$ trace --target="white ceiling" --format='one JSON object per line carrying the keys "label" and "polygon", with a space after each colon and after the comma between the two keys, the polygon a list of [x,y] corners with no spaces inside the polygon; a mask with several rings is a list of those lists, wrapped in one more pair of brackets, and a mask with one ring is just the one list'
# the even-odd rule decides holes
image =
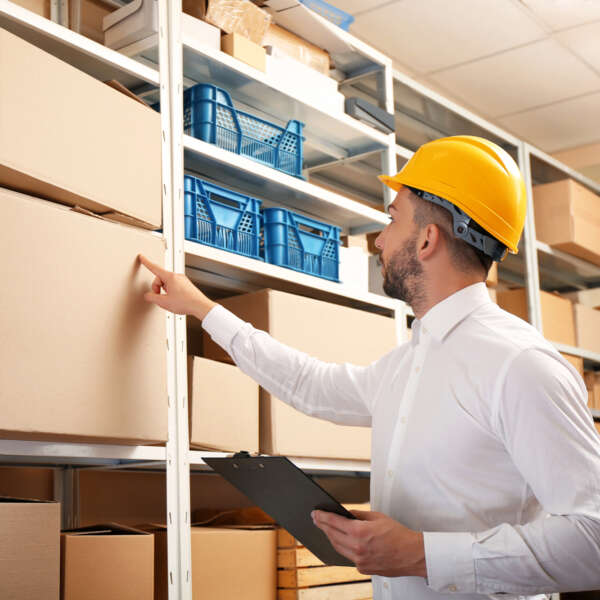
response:
{"label": "white ceiling", "polygon": [[327,0],[333,4],[354,15],[356,20],[350,29],[352,33],[393,58],[397,68],[422,83],[547,152],[554,152],[600,141],[600,0]]}

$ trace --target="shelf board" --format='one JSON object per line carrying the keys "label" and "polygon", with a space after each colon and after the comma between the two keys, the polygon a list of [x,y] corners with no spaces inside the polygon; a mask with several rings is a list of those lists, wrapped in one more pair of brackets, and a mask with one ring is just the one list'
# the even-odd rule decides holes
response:
{"label": "shelf board", "polygon": [[563,278],[567,284],[571,281],[572,285],[584,288],[596,283],[600,283],[600,266],[594,264],[565,252],[552,248],[547,244],[540,241],[536,241],[536,247],[538,251],[540,260],[540,265],[554,272],[557,278]]}
{"label": "shelf board", "polygon": [[[350,472],[370,472],[370,461],[362,460],[332,459],[292,457],[287,457],[297,466],[306,471]],[[190,466],[207,466],[202,458],[222,457],[231,456],[232,453],[223,453],[199,451],[190,451],[188,455]]]}
{"label": "shelf board", "polygon": [[108,444],[90,444],[10,440],[0,440],[0,463],[37,464],[67,464],[90,465],[114,465],[141,462],[164,462],[166,455],[166,447],[148,446],[131,446]]}
{"label": "shelf board", "polygon": [[282,205],[291,207],[313,215],[324,221],[340,226],[345,231],[356,229],[377,231],[387,224],[389,220],[385,213],[301,179],[287,174],[242,156],[233,153],[192,137],[184,135],[185,168],[220,182],[226,187],[230,187],[248,195],[252,195]]}
{"label": "shelf board", "polygon": [[600,354],[587,350],[579,348],[556,342],[551,343],[561,352],[575,356],[582,357],[583,359],[593,363],[600,364]]}
{"label": "shelf board", "polygon": [[[188,86],[194,82],[209,82],[228,91],[236,102],[242,103],[281,124],[285,124],[290,118],[305,122],[304,135],[306,139],[305,145],[314,146],[320,155],[342,158],[375,150],[382,150],[390,146],[390,137],[340,111],[317,106],[309,95],[298,94],[298,89],[286,89],[282,82],[219,50],[203,45],[182,31],[183,49],[183,70]],[[158,39],[156,34],[120,50],[130,57],[136,56],[156,64],[158,63]]]}
{"label": "shelf board", "polygon": [[190,279],[201,286],[227,290],[233,293],[242,293],[267,288],[271,288],[312,297],[318,299],[381,313],[392,316],[399,302],[387,297],[346,287],[342,284],[333,282],[289,269],[194,242],[185,241],[186,265],[186,273]]}
{"label": "shelf board", "polygon": [[115,79],[130,89],[145,85],[149,83],[158,86],[159,80],[158,71],[106,47],[80,34],[66,28],[7,0],[0,0],[0,27],[7,30],[47,52],[98,79],[104,81]]}

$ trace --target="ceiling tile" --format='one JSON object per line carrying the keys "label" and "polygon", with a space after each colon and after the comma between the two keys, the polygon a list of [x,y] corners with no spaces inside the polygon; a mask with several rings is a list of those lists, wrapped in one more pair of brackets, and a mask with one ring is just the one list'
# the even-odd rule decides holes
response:
{"label": "ceiling tile", "polygon": [[488,117],[496,117],[551,103],[600,89],[600,76],[553,40],[549,39],[431,75],[430,79],[467,104]]}
{"label": "ceiling tile", "polygon": [[452,0],[403,0],[358,15],[351,30],[391,57],[421,73],[438,70],[543,38],[546,34],[542,27],[517,6],[504,0]]}
{"label": "ceiling tile", "polygon": [[521,2],[550,27],[555,31],[575,26],[596,20],[600,20],[600,2],[597,0],[520,0]]}
{"label": "ceiling tile", "polygon": [[600,73],[600,21],[595,23],[581,26],[562,32],[555,34],[555,38],[570,49],[577,55],[587,62],[593,68]]}
{"label": "ceiling tile", "polygon": [[500,124],[520,137],[548,152],[553,152],[566,147],[573,147],[594,142],[600,139],[600,92],[549,106],[528,111],[499,119]]}

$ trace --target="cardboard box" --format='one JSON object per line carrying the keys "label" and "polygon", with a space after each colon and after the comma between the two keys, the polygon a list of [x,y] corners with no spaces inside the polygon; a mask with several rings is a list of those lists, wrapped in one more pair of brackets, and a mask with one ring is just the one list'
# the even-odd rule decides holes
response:
{"label": "cardboard box", "polygon": [[594,424],[597,431],[600,436],[600,422],[595,421]]}
{"label": "cardboard box", "polygon": [[264,48],[245,37],[237,33],[233,33],[222,36],[221,40],[221,50],[239,60],[263,72],[266,72],[266,53]]}
{"label": "cardboard box", "polygon": [[578,371],[582,378],[584,377],[584,366],[583,357],[575,356],[564,353],[559,353]]}
{"label": "cardboard box", "polygon": [[[387,317],[273,290],[263,290],[227,299],[221,303],[241,318],[268,332],[279,341],[326,361],[339,363],[348,362],[361,365],[368,365],[396,346],[395,320]],[[343,426],[302,414],[261,389],[260,451],[269,454],[285,454],[297,456],[366,459],[370,458],[370,428]],[[207,335],[203,337],[204,356],[225,362],[231,360],[224,350],[217,346]]]}
{"label": "cardboard box", "polygon": [[0,563],[0,597],[4,600],[59,600],[60,565],[60,505],[55,502],[45,502],[2,497],[0,501]]}
{"label": "cardboard box", "polygon": [[205,20],[228,34],[235,33],[242,35],[256,44],[263,46],[263,39],[271,21],[271,16],[248,0],[209,0]]}
{"label": "cardboard box", "polygon": [[[544,337],[553,342],[557,342],[576,347],[576,338],[572,302],[556,294],[540,291],[540,297]],[[523,287],[518,289],[497,291],[497,301],[500,307],[528,322],[528,308],[526,291]]]}
{"label": "cardboard box", "polygon": [[68,439],[74,441],[100,441],[138,444],[164,442],[167,437],[167,394],[166,383],[165,314],[161,309],[146,302],[143,295],[150,288],[153,277],[137,260],[139,252],[160,265],[164,260],[164,241],[150,232],[84,215],[62,206],[0,188],[0,220],[4,227],[0,239],[0,277],[7,282],[0,297],[0,311],[11,318],[0,319],[0,410],[3,416],[0,426],[0,437],[15,439]]}
{"label": "cardboard box", "polygon": [[491,267],[486,281],[486,285],[493,287],[498,286],[498,263],[494,261]]}
{"label": "cardboard box", "polygon": [[54,500],[54,469],[50,468],[30,467],[16,467],[6,466],[0,468],[0,496],[5,496],[21,498],[33,498],[39,500],[51,501]]}
{"label": "cardboard box", "polygon": [[584,374],[584,379],[588,393],[588,402],[589,408],[600,410],[600,372],[590,371],[586,371]]}
{"label": "cardboard box", "polygon": [[572,292],[563,293],[562,296],[569,299],[574,303],[580,304],[595,309],[600,309],[600,287],[596,288]]}
{"label": "cardboard box", "polygon": [[69,28],[101,44],[104,44],[103,19],[108,15],[115,11],[115,4],[104,2],[101,0],[70,0],[68,4],[69,8]]}
{"label": "cardboard box", "polygon": [[245,450],[251,453],[257,453],[259,446],[259,387],[254,381],[234,366],[198,357],[188,357],[189,404],[190,410],[190,443],[192,447],[223,451],[235,451]]}
{"label": "cardboard box", "polygon": [[580,304],[573,304],[574,311],[576,334],[576,345],[580,348],[594,352],[600,353],[600,311]]}
{"label": "cardboard box", "polygon": [[[235,528],[191,527],[192,578],[192,596],[194,600],[209,598],[256,600],[275,600],[277,581],[277,537],[276,530],[272,528]],[[167,600],[166,528],[162,526],[151,526],[147,529],[154,532],[156,549],[155,558],[155,600]]]}
{"label": "cardboard box", "polygon": [[328,53],[322,49],[294,34],[290,31],[272,23],[271,23],[266,31],[262,43],[263,46],[272,46],[282,53],[327,76],[329,75],[330,67],[330,58]]}
{"label": "cardboard box", "polygon": [[204,19],[206,15],[207,0],[182,0],[182,8],[183,12],[197,19]]}
{"label": "cardboard box", "polygon": [[11,0],[16,4],[33,12],[48,19],[52,18],[51,17],[51,0]]}
{"label": "cardboard box", "polygon": [[536,234],[537,238],[553,247],[594,263],[600,266],[600,197],[594,193],[573,180],[567,179],[552,183],[534,186],[533,191]]}
{"label": "cardboard box", "polygon": [[161,192],[161,148],[160,115],[148,107],[143,106],[108,86],[5,30],[0,28],[0,128],[3,138],[13,142],[0,144],[0,186],[70,205],[77,205],[97,213],[118,213],[135,219],[144,227],[155,229],[161,226],[162,197]]}
{"label": "cardboard box", "polygon": [[[84,526],[104,522],[117,522],[133,526],[143,523],[166,523],[166,480],[164,472],[137,472],[130,469],[122,471],[81,470],[77,473],[78,481],[76,497],[79,521],[72,526]],[[248,498],[218,475],[209,473],[192,473],[190,479],[192,511],[205,508],[225,510],[247,507],[252,504]]]}
{"label": "cardboard box", "polygon": [[151,533],[112,523],[105,525],[96,525],[64,532],[61,536],[61,600],[96,600],[112,598],[122,600],[154,600],[154,537]]}

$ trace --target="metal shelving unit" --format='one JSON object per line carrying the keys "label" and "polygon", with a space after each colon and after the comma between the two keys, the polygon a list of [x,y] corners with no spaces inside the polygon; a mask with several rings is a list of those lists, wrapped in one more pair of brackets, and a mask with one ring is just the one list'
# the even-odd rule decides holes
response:
{"label": "metal shelving unit", "polygon": [[[167,243],[165,267],[187,275],[207,290],[236,293],[271,287],[396,317],[399,342],[406,339],[406,317],[411,311],[402,303],[381,296],[184,240],[183,172],[199,174],[270,202],[286,205],[340,225],[345,233],[354,234],[382,229],[388,221],[381,208],[392,201],[393,193],[373,179],[378,172],[395,173],[421,144],[439,136],[461,134],[485,135],[503,146],[518,162],[526,179],[529,196],[529,211],[522,243],[523,252],[500,268],[500,277],[525,284],[528,290],[530,321],[541,330],[539,287],[557,282],[578,289],[600,284],[600,268],[536,241],[531,192],[533,183],[568,175],[600,194],[600,186],[490,123],[391,68],[391,60],[341,30],[337,32],[351,50],[342,56],[337,74],[343,93],[367,97],[396,115],[397,134],[385,135],[342,113],[332,112],[280,86],[278,82],[221,52],[201,46],[181,33],[181,1],[159,2],[160,33],[120,51],[116,52],[5,0],[0,0],[0,26],[98,79],[116,79],[137,94],[162,102],[163,234]],[[49,465],[72,468],[158,468],[166,470],[167,486],[169,599],[191,600],[190,499],[190,473],[207,469],[203,457],[223,454],[189,450],[187,394],[187,338],[185,317],[166,315],[169,412],[169,442],[163,447],[0,440],[0,463],[12,465]],[[183,134],[182,89],[207,79],[229,90],[236,102],[278,123],[294,117],[306,122],[305,173],[311,181],[292,177]],[[371,469],[368,461],[292,458],[297,465],[310,472],[367,475]],[[71,483],[63,477],[56,493],[65,503],[65,522],[69,522]],[[600,355],[556,344],[559,350],[583,357],[588,364],[600,365]],[[600,410],[593,415],[600,420]]]}

